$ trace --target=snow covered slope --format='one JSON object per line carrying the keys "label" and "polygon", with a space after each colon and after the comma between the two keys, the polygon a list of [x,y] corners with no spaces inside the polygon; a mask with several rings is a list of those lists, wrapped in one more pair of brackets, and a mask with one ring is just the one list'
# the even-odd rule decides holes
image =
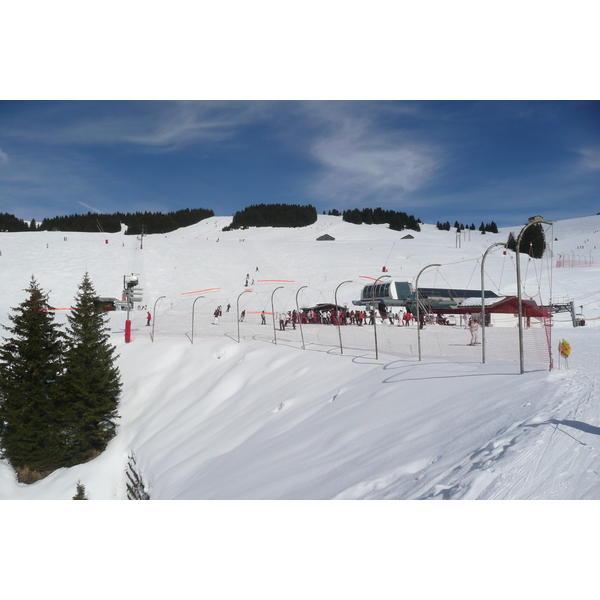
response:
{"label": "snow covered slope", "polygon": [[[57,308],[68,309],[86,270],[100,295],[120,297],[124,275],[136,273],[145,294],[141,304],[152,310],[156,302],[154,342],[145,321],[146,310],[132,310],[133,342],[123,341],[124,313],[112,313],[111,324],[124,384],[119,432],[104,454],[89,463],[58,471],[31,486],[18,484],[9,465],[0,462],[0,499],[70,499],[80,479],[90,499],[124,499],[126,458],[133,452],[151,499],[600,499],[598,398],[600,290],[598,265],[550,269],[558,254],[585,255],[600,259],[600,216],[554,223],[548,259],[522,262],[526,293],[573,299],[586,318],[586,327],[572,328],[569,315],[557,317],[552,340],[567,337],[573,348],[568,368],[549,370],[532,360],[523,376],[510,352],[482,364],[479,348],[467,348],[468,331],[463,328],[428,327],[423,332],[423,359],[416,356],[416,330],[377,326],[381,347],[375,358],[372,328],[346,328],[343,355],[334,328],[325,326],[305,332],[308,340],[304,351],[299,330],[274,333],[271,319],[262,327],[258,313],[262,310],[293,310],[298,293],[300,305],[331,301],[338,285],[338,301],[350,304],[365,283],[384,274],[412,281],[426,264],[441,263],[420,277],[421,286],[479,288],[481,256],[492,243],[506,241],[510,227],[495,234],[465,233],[458,242],[455,234],[426,225],[410,240],[384,226],[351,225],[336,217],[320,216],[314,226],[295,229],[264,228],[222,232],[231,218],[213,218],[169,234],[147,236],[142,240],[120,234],[45,232],[0,233],[0,322],[6,323],[9,309],[22,301],[32,274]],[[503,294],[515,294],[514,256],[499,249],[486,258],[486,287]],[[233,307],[214,326],[212,314],[217,305]],[[192,304],[198,296],[193,343],[190,336]],[[244,323],[236,323],[237,301],[247,313]],[[336,241],[315,241],[326,232]]]}

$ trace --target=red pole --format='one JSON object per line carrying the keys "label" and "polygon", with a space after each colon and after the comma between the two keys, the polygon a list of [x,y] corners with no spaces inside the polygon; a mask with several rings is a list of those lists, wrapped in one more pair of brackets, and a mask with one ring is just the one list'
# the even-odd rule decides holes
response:
{"label": "red pole", "polygon": [[131,320],[126,320],[125,325],[125,342],[127,343],[131,342]]}

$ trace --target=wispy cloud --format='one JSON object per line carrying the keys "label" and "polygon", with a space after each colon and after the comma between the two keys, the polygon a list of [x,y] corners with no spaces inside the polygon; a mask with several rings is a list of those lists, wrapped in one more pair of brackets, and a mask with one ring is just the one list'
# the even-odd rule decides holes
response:
{"label": "wispy cloud", "polygon": [[3,165],[7,164],[9,162],[9,158],[7,153],[5,153],[0,147],[0,166]]}
{"label": "wispy cloud", "polygon": [[435,175],[443,159],[443,149],[434,143],[421,142],[402,128],[384,128],[378,123],[386,117],[375,108],[363,113],[344,110],[336,113],[334,109],[328,108],[319,115],[325,122],[324,133],[315,139],[310,150],[312,156],[321,165],[323,172],[313,186],[313,192],[332,201],[345,202],[351,200],[362,203],[378,202],[383,205],[397,202],[401,198],[424,187]]}
{"label": "wispy cloud", "polygon": [[45,217],[52,217],[58,214],[71,214],[73,203],[82,198],[93,199],[96,204],[101,201],[102,194],[95,183],[100,177],[95,168],[87,161],[78,156],[62,152],[51,155],[43,153],[39,155],[31,151],[27,152],[18,151],[14,153],[4,168],[0,168],[0,195],[3,209],[25,219],[33,217],[39,220]]}
{"label": "wispy cloud", "polygon": [[8,136],[23,141],[34,141],[49,145],[105,145],[128,144],[148,149],[166,151],[177,149],[192,143],[207,143],[220,142],[234,138],[239,128],[262,117],[265,113],[261,103],[232,102],[152,102],[94,103],[93,109],[86,103],[77,103],[68,119],[53,119],[55,107],[49,105],[46,109],[46,118],[32,126],[26,123],[16,123],[4,133]]}
{"label": "wispy cloud", "polygon": [[584,170],[589,171],[596,171],[600,170],[600,146],[596,146],[594,147],[590,147],[578,150],[581,157],[581,166]]}

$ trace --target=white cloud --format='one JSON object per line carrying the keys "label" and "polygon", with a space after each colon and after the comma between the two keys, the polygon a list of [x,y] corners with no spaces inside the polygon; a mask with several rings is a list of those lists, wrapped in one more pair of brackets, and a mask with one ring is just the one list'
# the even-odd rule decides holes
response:
{"label": "white cloud", "polygon": [[330,134],[313,142],[311,153],[325,169],[325,173],[315,185],[315,192],[332,200],[345,200],[354,198],[358,201],[368,197],[377,197],[382,202],[388,198],[391,202],[406,194],[419,190],[433,177],[440,165],[441,151],[433,145],[412,140],[402,130],[384,131],[378,129],[369,116],[348,115],[336,122],[330,123]]}
{"label": "white cloud", "polygon": [[596,171],[600,170],[600,146],[596,146],[579,150],[579,152],[582,156],[581,165],[585,170],[592,171]]}
{"label": "white cloud", "polygon": [[9,161],[8,153],[7,155],[0,147],[0,165],[4,165],[8,163]]}
{"label": "white cloud", "polygon": [[57,128],[50,109],[44,126],[15,128],[5,133],[19,139],[53,145],[131,144],[157,150],[172,150],[191,143],[206,142],[216,142],[231,139],[235,136],[239,127],[256,120],[267,114],[262,103],[230,102],[169,102],[152,102],[106,104],[97,104],[94,111],[87,111],[85,103],[77,107],[81,111],[73,115],[70,122]]}

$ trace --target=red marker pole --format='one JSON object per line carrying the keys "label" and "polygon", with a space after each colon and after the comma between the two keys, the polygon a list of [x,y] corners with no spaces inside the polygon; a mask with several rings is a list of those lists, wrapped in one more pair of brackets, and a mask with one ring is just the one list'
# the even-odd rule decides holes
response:
{"label": "red marker pole", "polygon": [[131,342],[131,322],[130,320],[126,320],[125,325],[125,342],[127,343]]}

